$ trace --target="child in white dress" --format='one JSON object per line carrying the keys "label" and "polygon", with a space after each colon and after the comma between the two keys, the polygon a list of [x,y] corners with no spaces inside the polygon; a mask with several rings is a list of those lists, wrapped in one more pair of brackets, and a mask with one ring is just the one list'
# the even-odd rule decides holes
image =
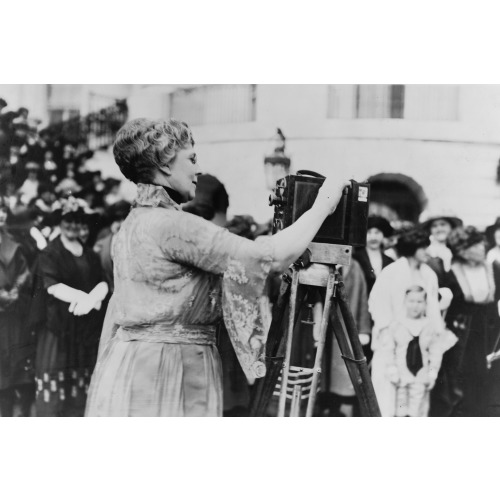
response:
{"label": "child in white dress", "polygon": [[384,333],[384,345],[392,354],[392,362],[388,364],[386,374],[390,381],[396,385],[395,416],[427,417],[429,408],[430,391],[434,386],[441,364],[443,354],[455,344],[458,339],[448,330],[436,331],[426,316],[427,298],[425,290],[419,286],[412,286],[406,291],[405,302],[405,314],[399,319],[393,322]]}

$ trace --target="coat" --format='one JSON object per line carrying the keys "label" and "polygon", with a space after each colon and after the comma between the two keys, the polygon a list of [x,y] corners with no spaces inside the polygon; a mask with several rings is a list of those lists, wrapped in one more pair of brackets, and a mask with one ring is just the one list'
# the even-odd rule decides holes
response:
{"label": "coat", "polygon": [[453,263],[452,270],[446,276],[445,285],[453,292],[453,298],[446,317],[447,326],[458,338],[458,344],[445,355],[436,385],[431,394],[431,416],[498,416],[500,408],[500,397],[498,393],[498,382],[500,378],[500,368],[497,361],[489,371],[487,368],[486,357],[492,350],[500,332],[500,319],[498,314],[497,303],[500,298],[500,267],[485,263],[488,279],[484,284],[484,288],[489,291],[489,298],[483,303],[475,303],[469,295],[467,288],[467,280],[460,277],[464,276],[464,264]]}
{"label": "coat", "polygon": [[[369,295],[377,278],[374,271],[367,252],[365,247],[354,250],[353,257],[359,264],[363,272],[366,282],[368,295]],[[382,252],[382,269],[386,268],[386,267],[394,262],[394,260]]]}
{"label": "coat", "polygon": [[87,391],[90,378],[96,360],[99,341],[106,306],[104,301],[99,310],[94,309],[84,316],[76,316],[69,312],[69,304],[56,298],[46,292],[51,286],[61,283],[81,291],[88,293],[98,284],[104,280],[99,258],[90,248],[84,246],[82,257],[76,257],[65,248],[59,236],[49,244],[41,253],[36,267],[37,273],[31,319],[37,334],[36,356],[37,416],[83,416]]}
{"label": "coat", "polygon": [[25,322],[27,306],[27,297],[23,294],[29,283],[30,273],[20,245],[13,240],[7,233],[2,232],[0,246],[0,290],[9,291],[15,287],[20,291],[18,300],[10,304],[0,302],[0,390],[5,389],[17,384],[26,382],[24,374],[30,370],[31,362],[34,352],[34,344],[26,328]]}

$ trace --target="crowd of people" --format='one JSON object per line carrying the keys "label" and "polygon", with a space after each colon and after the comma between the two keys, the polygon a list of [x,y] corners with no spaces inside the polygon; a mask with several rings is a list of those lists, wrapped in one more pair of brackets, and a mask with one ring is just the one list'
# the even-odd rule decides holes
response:
{"label": "crowd of people", "polygon": [[[21,107],[17,112],[11,111],[0,113],[0,331],[0,415],[5,416],[60,416],[83,415],[88,385],[95,363],[99,338],[109,293],[113,288],[113,270],[110,254],[111,242],[130,209],[130,204],[121,198],[118,192],[120,180],[102,178],[101,172],[87,168],[93,152],[40,128],[40,122],[29,119],[29,110]],[[7,106],[6,100],[0,99],[1,111]]]}
{"label": "crowd of people", "polygon": [[382,217],[371,216],[368,223],[367,246],[355,252],[355,257],[363,268],[368,286],[367,304],[371,319],[371,337],[368,351],[371,356],[371,375],[382,416],[500,416],[500,366],[493,361],[500,347],[500,262],[495,257],[500,239],[500,220],[488,227],[485,233],[472,226],[464,226],[460,218],[444,210],[431,213],[423,213],[419,224],[396,230]]}
{"label": "crowd of people", "polygon": [[[81,416],[102,414],[143,414],[143,399],[167,394],[162,381],[166,376],[178,381],[177,394],[191,394],[195,405],[184,413],[247,416],[255,376],[261,376],[259,361],[248,364],[262,340],[259,332],[268,324],[280,286],[280,270],[266,266],[267,285],[260,288],[259,306],[264,318],[252,325],[251,347],[236,339],[234,318],[246,322],[224,303],[249,279],[229,266],[235,282],[225,283],[222,307],[234,321],[218,322],[217,345],[222,360],[223,410],[219,410],[218,388],[206,402],[198,386],[210,370],[210,391],[219,386],[217,361],[209,347],[205,348],[221,308],[219,292],[212,279],[192,278],[196,266],[215,274],[223,263],[204,261],[206,253],[189,245],[203,236],[227,241],[223,259],[233,244],[240,248],[240,240],[225,237],[231,233],[256,243],[245,251],[258,253],[260,261],[248,254],[254,279],[267,257],[263,236],[270,235],[271,224],[257,224],[249,214],[227,218],[229,197],[222,183],[212,175],[196,173],[196,196],[187,202],[166,182],[164,192],[151,189],[158,186],[143,172],[151,187],[139,196],[130,218],[131,205],[118,196],[119,180],[103,180],[101,172],[89,170],[87,164],[93,152],[78,150],[78,146],[39,130],[39,124],[30,120],[27,108],[0,114],[0,416]],[[352,310],[370,367],[376,395],[383,416],[500,416],[500,362],[495,363],[500,347],[500,218],[483,233],[445,211],[424,215],[419,224],[392,222],[375,215],[369,217],[366,247],[355,249],[351,265],[341,269]],[[316,415],[350,416],[359,414],[354,390],[333,334],[328,340]],[[143,341],[144,333],[122,322],[118,331],[111,322],[112,314],[136,315],[135,322],[149,325],[159,313],[178,314],[177,300],[188,306],[182,320],[191,325],[185,336],[204,339],[201,345],[190,341],[179,350],[159,352],[154,340]],[[186,246],[159,247],[170,255],[167,267],[156,261],[156,247],[144,228],[155,223],[145,208],[163,206],[188,213],[228,231],[220,233],[186,219],[199,234],[181,238],[182,226],[170,237]],[[153,121],[147,125],[179,141],[172,157],[194,144],[189,130],[178,124],[160,125]],[[293,362],[304,366],[311,362],[316,340],[314,328],[304,328]],[[129,164],[131,138],[115,156],[124,175],[134,182],[144,182]],[[119,247],[131,252],[137,245],[152,259],[149,264],[133,263],[131,258],[113,255],[113,243],[119,239]],[[105,391],[112,370],[114,394],[120,394],[120,407],[111,407]],[[205,374],[188,371],[189,362],[196,363],[203,355]],[[146,387],[138,366],[157,380],[154,387]],[[210,328],[201,332],[191,326],[209,318]],[[129,285],[119,287],[110,303],[117,277]],[[169,343],[177,344],[178,329],[168,333]],[[159,294],[150,294],[143,282],[152,283]],[[210,300],[206,304],[196,295],[206,291]],[[144,123],[135,124],[135,133],[144,132]],[[94,390],[86,401],[94,372]],[[176,296],[165,304],[166,292]],[[195,154],[186,161],[196,165]],[[185,274],[176,262],[187,265]],[[127,230],[119,230],[128,217]],[[159,168],[154,175],[167,177]],[[183,292],[193,285],[190,297]],[[100,334],[117,340],[115,345]],[[176,134],[185,133],[182,143]],[[163,408],[159,414],[172,414]],[[186,178],[180,175],[179,187]]]}

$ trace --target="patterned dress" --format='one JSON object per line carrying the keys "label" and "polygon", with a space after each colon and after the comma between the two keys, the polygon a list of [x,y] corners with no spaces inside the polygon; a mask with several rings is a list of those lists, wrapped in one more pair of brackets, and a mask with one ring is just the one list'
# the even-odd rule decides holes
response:
{"label": "patterned dress", "polygon": [[199,217],[182,211],[162,187],[139,183],[137,201],[113,242],[115,292],[111,299],[102,334],[97,365],[92,379],[86,412],[86,416],[222,416],[222,387],[220,359],[215,345],[216,327],[222,317],[239,361],[247,377],[261,377],[265,375],[264,349],[268,326],[266,318],[267,300],[264,288],[273,258],[272,240],[266,236],[253,241],[235,235]]}

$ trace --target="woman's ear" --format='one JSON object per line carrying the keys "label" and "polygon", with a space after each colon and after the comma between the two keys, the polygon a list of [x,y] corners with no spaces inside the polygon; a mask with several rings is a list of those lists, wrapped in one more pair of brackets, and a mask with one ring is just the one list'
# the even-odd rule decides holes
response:
{"label": "woman's ear", "polygon": [[171,172],[170,165],[163,165],[158,167],[161,173],[165,174],[167,176],[171,176]]}

